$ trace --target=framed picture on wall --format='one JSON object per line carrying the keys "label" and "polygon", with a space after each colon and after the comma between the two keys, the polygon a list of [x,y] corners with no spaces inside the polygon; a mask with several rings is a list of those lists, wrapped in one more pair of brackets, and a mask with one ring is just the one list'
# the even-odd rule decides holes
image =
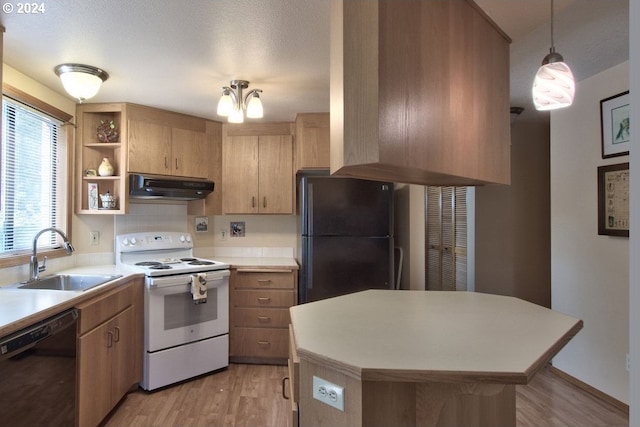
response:
{"label": "framed picture on wall", "polygon": [[624,236],[629,237],[629,162],[598,167],[598,235]]}
{"label": "framed picture on wall", "polygon": [[628,155],[630,148],[630,126],[629,103],[629,90],[600,101],[601,121],[602,158],[607,158],[619,156]]}
{"label": "framed picture on wall", "polygon": [[208,230],[208,217],[195,217],[195,231],[196,233],[200,233],[207,232]]}

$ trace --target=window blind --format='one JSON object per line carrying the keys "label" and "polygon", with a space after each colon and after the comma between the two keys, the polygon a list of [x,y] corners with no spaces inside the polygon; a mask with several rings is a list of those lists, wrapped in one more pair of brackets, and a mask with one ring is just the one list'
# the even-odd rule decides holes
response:
{"label": "window blind", "polygon": [[[2,116],[2,127],[3,131],[0,164],[1,170],[0,181],[0,256],[33,249],[33,238],[38,231],[48,227],[57,227],[63,229],[66,223],[62,216],[66,214],[65,206],[66,186],[66,157],[65,140],[62,136],[61,123],[55,119],[7,97],[3,97]],[[38,248],[51,248],[59,246],[56,233],[44,233],[38,241]]]}

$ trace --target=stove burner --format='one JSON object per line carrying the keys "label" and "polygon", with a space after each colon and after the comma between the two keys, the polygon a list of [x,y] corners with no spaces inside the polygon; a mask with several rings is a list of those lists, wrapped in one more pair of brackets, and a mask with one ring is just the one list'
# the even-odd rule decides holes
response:
{"label": "stove burner", "polygon": [[134,265],[138,266],[156,266],[163,265],[159,262],[155,261],[142,261],[144,262],[139,262]]}
{"label": "stove burner", "polygon": [[195,258],[180,258],[180,260],[184,262],[197,261],[197,259]]}
{"label": "stove burner", "polygon": [[154,266],[149,267],[149,269],[156,270],[163,270],[170,269],[174,268],[170,265],[158,263],[157,265],[152,265]]}
{"label": "stove burner", "polygon": [[215,263],[211,261],[199,260],[195,260],[193,261],[188,263],[188,264],[193,265],[212,265]]}

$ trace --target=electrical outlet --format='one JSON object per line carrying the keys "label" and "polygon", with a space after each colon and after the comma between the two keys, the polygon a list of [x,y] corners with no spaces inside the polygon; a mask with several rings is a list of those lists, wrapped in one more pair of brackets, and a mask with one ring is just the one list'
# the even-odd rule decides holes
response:
{"label": "electrical outlet", "polygon": [[631,368],[630,363],[631,365],[630,356],[627,352],[626,357],[626,370],[629,371],[630,371]]}
{"label": "electrical outlet", "polygon": [[344,387],[342,387],[315,376],[313,376],[313,398],[320,401],[341,411],[344,411]]}
{"label": "electrical outlet", "polygon": [[100,241],[100,235],[99,231],[91,231],[89,237],[90,235],[90,245],[96,246],[99,245]]}

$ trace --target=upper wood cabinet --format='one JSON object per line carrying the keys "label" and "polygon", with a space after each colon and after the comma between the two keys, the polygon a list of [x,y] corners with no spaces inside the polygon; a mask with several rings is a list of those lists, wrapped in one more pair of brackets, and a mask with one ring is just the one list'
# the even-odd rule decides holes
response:
{"label": "upper wood cabinet", "polygon": [[294,186],[293,173],[293,155],[292,124],[287,123],[279,124],[256,124],[240,126],[223,125],[222,167],[223,195],[223,214],[293,214],[293,190]]}
{"label": "upper wood cabinet", "polygon": [[329,113],[301,113],[296,116],[295,128],[296,162],[296,170],[315,169],[328,169],[330,166],[330,147],[329,130],[330,122]]}
{"label": "upper wood cabinet", "polygon": [[128,171],[132,172],[178,176],[204,178],[208,178],[208,163],[210,156],[209,147],[206,136],[206,120],[199,118],[147,107],[137,106],[129,109],[129,144]]}
{"label": "upper wood cabinet", "polygon": [[171,162],[167,159],[171,152],[171,128],[163,125],[136,120],[129,120],[129,159],[128,170],[134,172],[141,172],[153,174],[162,174],[166,175],[170,174],[170,170]]}
{"label": "upper wood cabinet", "polygon": [[205,131],[205,142],[208,155],[206,156],[207,178],[215,183],[214,191],[209,194],[205,199],[193,200],[188,203],[188,215],[204,215],[206,216],[222,214],[222,123],[207,120]]}
{"label": "upper wood cabinet", "polygon": [[509,59],[509,39],[472,0],[380,2],[361,0],[334,0],[331,7],[330,86],[331,172],[365,178],[432,185],[475,185],[510,182]]}
{"label": "upper wood cabinet", "polygon": [[[75,212],[81,214],[123,214],[128,213],[127,172],[205,178],[215,182],[215,190],[205,198],[188,202],[188,213],[192,215],[219,215],[222,211],[221,180],[222,124],[201,118],[130,103],[98,103],[94,104],[81,104],[77,106],[76,183]],[[88,184],[96,184],[99,195],[109,191],[117,200],[116,209],[101,209],[99,199],[92,202]],[[97,125],[112,120],[118,131],[118,138],[108,142],[99,142],[97,136]],[[96,171],[105,156],[115,168],[112,176],[95,176],[92,171]]]}

